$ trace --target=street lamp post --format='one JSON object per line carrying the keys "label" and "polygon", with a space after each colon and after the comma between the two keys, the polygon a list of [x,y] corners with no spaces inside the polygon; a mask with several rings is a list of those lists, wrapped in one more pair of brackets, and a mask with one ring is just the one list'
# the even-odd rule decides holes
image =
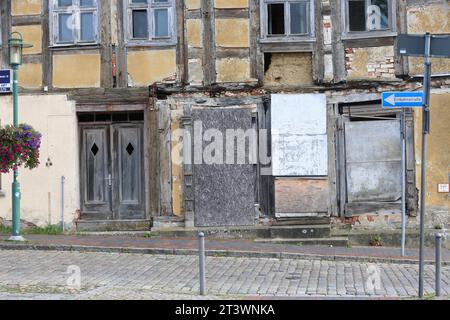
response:
{"label": "street lamp post", "polygon": [[[24,44],[21,33],[16,32],[11,33],[8,43],[9,45],[10,62],[13,72],[13,124],[15,127],[19,127],[18,118],[18,71],[19,67],[22,63],[23,49],[33,46],[31,45]],[[26,240],[20,235],[20,200],[21,198],[20,185],[18,181],[18,169],[15,168],[12,186],[12,234],[8,240],[13,241],[22,241]]]}

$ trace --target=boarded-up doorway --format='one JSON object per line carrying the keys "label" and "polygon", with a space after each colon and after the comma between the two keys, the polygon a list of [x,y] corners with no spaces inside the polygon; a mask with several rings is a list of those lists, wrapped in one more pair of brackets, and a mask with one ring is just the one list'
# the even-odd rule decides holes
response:
{"label": "boarded-up doorway", "polygon": [[[198,163],[198,155],[194,157],[193,176],[195,206],[195,225],[200,227],[209,226],[249,226],[255,224],[255,211],[257,180],[257,167],[250,158],[251,145],[246,138],[244,163],[239,162],[237,154],[234,155],[235,163],[229,164],[226,160],[222,163],[207,163],[204,158],[201,163]],[[222,159],[226,159],[227,130],[240,130],[245,131],[256,127],[254,114],[255,106],[241,107],[192,107],[192,117],[194,124],[194,128],[201,126],[203,135],[212,129],[221,134],[223,138],[223,155]],[[214,139],[209,140],[205,135],[200,152],[205,151],[207,147]],[[197,131],[194,141],[199,139]],[[235,148],[238,148],[239,144],[235,142]]]}
{"label": "boarded-up doorway", "polygon": [[399,212],[401,208],[401,142],[400,121],[396,119],[389,120],[380,118],[369,121],[348,121],[344,123],[343,143],[341,153],[345,159],[341,159],[341,201],[345,215],[350,216],[355,214]]}

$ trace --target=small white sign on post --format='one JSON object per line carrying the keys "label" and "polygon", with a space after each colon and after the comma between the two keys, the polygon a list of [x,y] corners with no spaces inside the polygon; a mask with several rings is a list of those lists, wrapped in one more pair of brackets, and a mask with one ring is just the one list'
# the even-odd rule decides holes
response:
{"label": "small white sign on post", "polygon": [[450,184],[438,184],[438,193],[450,193]]}

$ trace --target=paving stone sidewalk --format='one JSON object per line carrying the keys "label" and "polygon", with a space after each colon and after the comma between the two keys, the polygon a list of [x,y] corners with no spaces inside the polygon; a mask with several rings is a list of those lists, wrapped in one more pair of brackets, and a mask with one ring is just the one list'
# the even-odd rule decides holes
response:
{"label": "paving stone sidewalk", "polygon": [[[318,259],[377,262],[417,263],[419,253],[418,249],[406,249],[406,256],[402,257],[399,248],[381,247],[341,247],[319,246],[307,246],[265,243],[258,243],[251,240],[241,239],[237,240],[213,239],[206,239],[206,248],[210,255],[253,257],[296,258]],[[0,249],[12,248],[21,249],[70,250],[116,252],[123,252],[177,254],[196,254],[197,246],[197,238],[170,238],[156,237],[148,238],[140,236],[126,236],[120,235],[110,236],[86,235],[82,236],[68,235],[26,235],[28,241],[24,244],[15,244],[5,241],[8,236],[0,236]],[[425,252],[425,258],[428,263],[434,262],[434,249],[428,248]],[[450,250],[442,249],[442,258],[445,265],[450,265]]]}
{"label": "paving stone sidewalk", "polygon": [[[154,255],[142,254],[23,250],[0,250],[0,299],[211,299],[231,299],[275,297],[339,297],[343,298],[386,297],[413,297],[417,295],[417,286],[418,266],[411,264],[398,264],[313,260],[224,257],[207,257],[206,269],[207,297],[198,297],[198,258],[191,255]],[[425,294],[432,294],[434,283],[434,267],[425,266]],[[450,267],[443,267],[443,294],[450,295]],[[74,277],[79,272],[80,278],[79,289]]]}

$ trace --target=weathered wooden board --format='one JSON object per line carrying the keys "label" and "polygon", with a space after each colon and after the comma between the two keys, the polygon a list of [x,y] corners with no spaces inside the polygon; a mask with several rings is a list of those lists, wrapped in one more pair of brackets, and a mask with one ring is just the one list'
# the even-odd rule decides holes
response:
{"label": "weathered wooden board", "polygon": [[327,128],[326,96],[321,94],[274,94],[271,98],[271,121],[272,143],[273,176],[326,176],[328,171]]}
{"label": "weathered wooden board", "polygon": [[159,152],[160,160],[159,158],[160,180],[160,216],[171,216],[173,211],[172,208],[172,186],[171,151],[171,129],[170,106],[164,102],[158,104],[159,113],[158,120],[159,142]]}
{"label": "weathered wooden board", "polygon": [[329,188],[327,179],[314,179],[292,178],[275,178],[275,206],[276,214],[291,213],[311,213],[328,212],[328,196]]}
{"label": "weathered wooden board", "polygon": [[[246,164],[218,164],[194,163],[193,178],[195,205],[195,226],[228,226],[253,225],[255,220],[255,208],[256,166],[247,162]],[[252,108],[222,108],[218,107],[208,108],[201,107],[192,109],[192,116],[194,123],[201,121],[203,132],[209,129],[215,129],[221,132],[225,138],[226,129],[241,129],[246,130],[252,128]],[[203,141],[203,151],[208,144],[212,141]],[[224,145],[224,156],[226,142]]]}

